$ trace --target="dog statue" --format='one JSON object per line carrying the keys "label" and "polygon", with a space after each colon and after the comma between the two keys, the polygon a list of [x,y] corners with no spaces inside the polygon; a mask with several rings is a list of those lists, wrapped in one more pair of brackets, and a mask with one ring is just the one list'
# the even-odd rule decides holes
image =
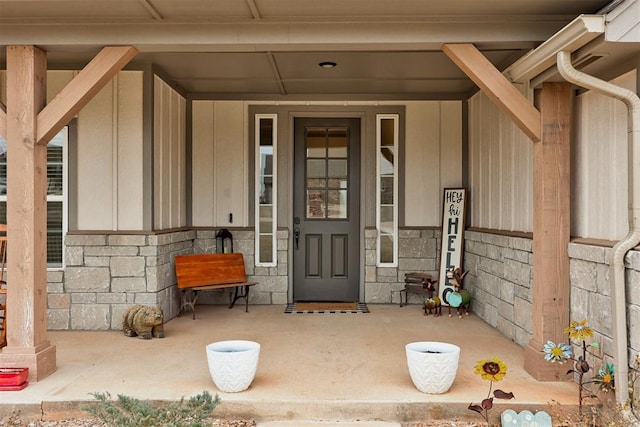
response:
{"label": "dog statue", "polygon": [[143,339],[160,338],[164,338],[163,321],[163,313],[161,309],[156,307],[139,305],[134,305],[127,310],[124,314],[122,324],[124,335],[130,337],[138,336]]}

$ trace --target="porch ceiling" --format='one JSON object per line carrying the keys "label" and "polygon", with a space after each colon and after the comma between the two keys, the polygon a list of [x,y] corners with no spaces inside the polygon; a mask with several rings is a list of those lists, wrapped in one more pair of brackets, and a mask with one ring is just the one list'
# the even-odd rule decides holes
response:
{"label": "porch ceiling", "polygon": [[[466,97],[477,88],[440,50],[443,43],[474,43],[497,68],[502,70],[582,13],[596,13],[611,0],[447,0],[325,0],[319,1],[279,0],[0,0],[0,66],[4,69],[6,45],[39,45],[48,52],[49,69],[83,67],[104,45],[132,45],[140,50],[131,67],[151,63],[191,98],[244,99],[441,99]],[[322,61],[336,62],[336,68],[327,69],[317,66]]]}

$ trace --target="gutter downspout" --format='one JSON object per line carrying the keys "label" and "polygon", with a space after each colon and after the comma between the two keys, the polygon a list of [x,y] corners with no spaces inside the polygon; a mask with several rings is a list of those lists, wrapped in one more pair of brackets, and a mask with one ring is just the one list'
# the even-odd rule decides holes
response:
{"label": "gutter downspout", "polygon": [[628,348],[626,313],[626,291],[624,258],[628,252],[640,243],[640,181],[640,124],[640,98],[634,92],[586,74],[575,69],[571,63],[571,53],[567,51],[560,51],[557,55],[557,63],[558,69],[563,78],[569,82],[619,100],[626,104],[628,111],[628,181],[629,231],[626,237],[613,247],[610,258],[610,277],[613,281],[611,290],[612,302],[615,374],[615,389],[616,403],[622,407],[628,403],[629,395],[628,383],[629,377]]}

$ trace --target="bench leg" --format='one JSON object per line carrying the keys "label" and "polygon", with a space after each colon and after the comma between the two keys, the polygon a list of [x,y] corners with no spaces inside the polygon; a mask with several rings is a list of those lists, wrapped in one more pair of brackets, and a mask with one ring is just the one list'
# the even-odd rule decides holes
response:
{"label": "bench leg", "polygon": [[[246,286],[236,286],[235,288],[233,300],[228,308],[230,309],[234,307],[235,304],[238,299],[243,298],[245,299],[245,312],[248,312],[248,299],[250,286],[244,285]],[[240,291],[240,288],[244,288],[244,291],[241,295]]]}
{"label": "bench leg", "polygon": [[190,308],[193,313],[192,319],[195,320],[195,307],[197,299],[197,291],[184,289],[182,292],[181,304],[180,313],[186,308]]}

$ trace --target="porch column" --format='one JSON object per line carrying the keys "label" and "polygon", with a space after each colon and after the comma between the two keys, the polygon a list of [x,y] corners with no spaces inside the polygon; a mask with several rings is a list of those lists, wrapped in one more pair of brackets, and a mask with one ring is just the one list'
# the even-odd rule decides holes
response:
{"label": "porch column", "polygon": [[8,46],[7,51],[7,111],[6,124],[7,148],[11,161],[7,163],[7,181],[10,185],[7,194],[8,255],[7,276],[7,344],[0,355],[0,366],[25,366],[29,368],[29,379],[36,382],[56,370],[56,351],[47,339],[46,240],[47,236],[46,181],[47,161],[46,144],[38,144],[37,131],[37,115],[46,105],[46,75],[47,67],[46,52],[34,46]]}
{"label": "porch column", "polygon": [[570,235],[570,143],[572,111],[572,98],[571,85],[567,83],[544,83],[540,96],[542,140],[534,145],[534,208],[533,231],[533,337],[525,349],[525,368],[535,379],[543,381],[556,381],[566,379],[567,365],[554,364],[544,360],[543,345],[548,340],[555,342],[566,342],[567,336],[562,331],[569,325],[569,304],[570,292],[568,246]]}

